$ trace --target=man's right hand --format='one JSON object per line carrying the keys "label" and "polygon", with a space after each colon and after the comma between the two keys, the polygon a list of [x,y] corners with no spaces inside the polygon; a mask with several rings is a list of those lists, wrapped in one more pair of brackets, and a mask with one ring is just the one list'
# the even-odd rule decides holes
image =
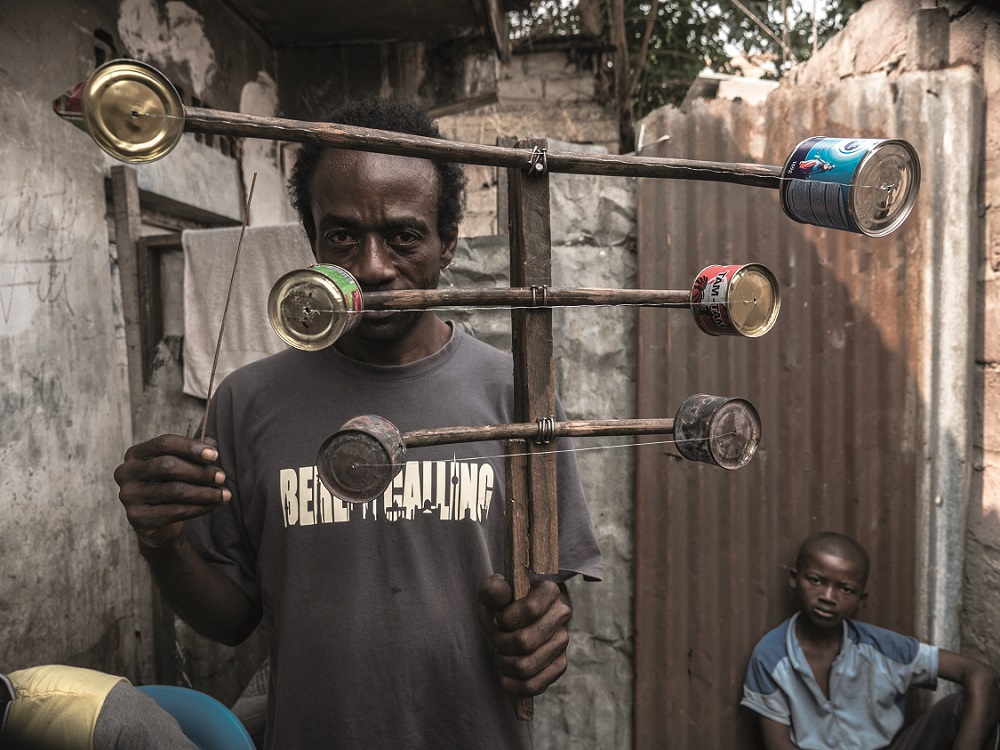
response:
{"label": "man's right hand", "polygon": [[120,489],[119,498],[142,547],[157,548],[171,545],[181,535],[184,521],[204,514],[231,499],[230,491],[224,488],[225,474],[214,464],[219,454],[211,443],[176,435],[162,435],[127,449],[123,463],[116,468],[114,477]]}

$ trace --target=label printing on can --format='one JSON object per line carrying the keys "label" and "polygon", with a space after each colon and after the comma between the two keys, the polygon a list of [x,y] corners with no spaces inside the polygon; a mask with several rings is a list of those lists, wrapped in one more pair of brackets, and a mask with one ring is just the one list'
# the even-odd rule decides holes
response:
{"label": "label printing on can", "polygon": [[318,264],[307,268],[290,272],[277,281],[272,289],[268,302],[268,314],[274,329],[282,339],[294,347],[312,351],[332,345],[342,335],[349,332],[357,325],[363,310],[363,297],[359,284],[349,272],[337,266]]}
{"label": "label printing on can", "polygon": [[915,201],[919,178],[919,163],[912,146],[902,140],[813,137],[803,141],[793,150],[784,167],[780,192],[782,205],[787,215],[799,222],[873,236],[883,236],[898,227],[907,216]]}
{"label": "label printing on can", "polygon": [[747,337],[761,336],[773,327],[780,305],[780,295],[776,279],[765,266],[755,263],[737,265],[712,265],[705,268],[695,279],[691,294],[691,305],[696,322],[701,330],[711,335],[739,335]]}

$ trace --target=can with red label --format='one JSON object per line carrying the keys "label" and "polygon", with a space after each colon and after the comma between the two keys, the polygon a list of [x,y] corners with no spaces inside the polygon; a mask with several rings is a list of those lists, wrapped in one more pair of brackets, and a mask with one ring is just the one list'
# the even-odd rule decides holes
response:
{"label": "can with red label", "polygon": [[910,212],[916,200],[920,179],[919,161],[916,152],[907,141],[896,139],[856,139],[813,137],[803,141],[793,150],[783,169],[780,190],[781,204],[787,215],[799,222],[880,237],[888,234],[900,226]]}
{"label": "can with red label", "polygon": [[702,270],[695,279],[691,293],[691,307],[697,324],[701,330],[711,335],[738,335],[746,337],[758,337],[770,330],[776,320],[780,306],[780,290],[776,279],[770,270],[762,264],[750,263],[739,265],[711,265]]}
{"label": "can with red label", "polygon": [[335,265],[317,264],[304,269],[292,271],[280,278],[272,288],[268,301],[268,316],[274,330],[282,339],[295,348],[312,351],[328,347],[356,326],[363,312],[363,298],[360,286],[354,277],[347,270]]}

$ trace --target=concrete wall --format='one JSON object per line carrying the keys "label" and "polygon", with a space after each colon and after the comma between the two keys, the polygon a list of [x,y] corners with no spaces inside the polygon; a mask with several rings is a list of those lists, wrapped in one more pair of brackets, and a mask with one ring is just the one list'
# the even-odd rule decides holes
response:
{"label": "concrete wall", "polygon": [[[578,439],[578,459],[592,517],[605,560],[605,577],[602,583],[569,582],[575,614],[571,623],[570,668],[565,676],[536,701],[532,730],[538,750],[572,747],[577,750],[631,747],[632,640],[634,448],[628,438]],[[551,174],[550,178],[553,287],[636,287],[634,179]],[[635,416],[635,308],[556,308],[553,318],[557,386],[570,419],[630,418]],[[452,266],[442,275],[442,286],[470,287],[509,286],[509,254],[505,236],[488,236],[462,239]],[[461,311],[448,315],[461,327],[499,348],[510,349],[509,313],[505,310]],[[601,146],[585,146],[549,139],[550,150],[606,152]]]}
{"label": "concrete wall", "polygon": [[973,65],[982,75],[985,93],[985,156],[983,186],[977,200],[986,223],[979,251],[972,260],[977,285],[958,293],[974,296],[978,329],[975,357],[975,378],[970,395],[976,408],[972,430],[972,451],[963,459],[971,465],[971,489],[968,505],[964,584],[956,579],[954,593],[960,603],[960,632],[962,649],[1000,668],[1000,638],[995,625],[1000,617],[1000,463],[1000,169],[1000,11],[988,9],[988,3],[924,2],[917,0],[875,0],[864,5],[843,31],[791,77],[799,85],[820,84],[833,70],[840,79],[881,71],[893,77],[909,69]]}
{"label": "concrete wall", "polygon": [[[180,255],[163,252],[164,338],[158,347],[150,383],[130,394],[123,311],[116,252],[115,221],[106,194],[112,161],[87,136],[53,115],[50,102],[110,57],[133,56],[160,68],[179,87],[185,104],[264,114],[279,114],[278,63],[272,50],[230,13],[224,0],[161,2],[154,0],[43,0],[0,4],[0,104],[5,132],[0,144],[0,415],[5,427],[0,444],[0,671],[53,661],[123,673],[139,683],[155,680],[152,590],[119,503],[112,473],[128,445],[164,431],[192,434],[200,419],[201,402],[180,395]],[[569,674],[537,704],[538,747],[628,747],[631,709],[631,451],[582,453],[581,463],[609,572],[603,585],[574,585],[573,665]],[[284,194],[285,147],[267,142],[223,143],[212,137],[185,136],[175,152],[163,161],[135,167],[142,197],[143,234],[160,234],[203,223],[239,221],[251,175],[257,173],[250,223],[280,223],[292,218]],[[614,119],[593,103],[593,73],[568,62],[564,51],[494,71],[501,80],[500,105],[445,123],[451,137],[492,143],[497,135],[557,135],[567,140],[613,144]],[[634,283],[633,199],[629,180],[553,177],[554,283],[566,286],[628,286]],[[571,417],[629,417],[634,411],[632,312],[570,309],[557,315],[559,382]],[[496,235],[495,173],[489,169],[474,186],[488,185],[488,200],[470,196],[472,208],[452,280],[464,284],[507,283],[507,244]],[[227,701],[234,699],[261,656],[253,647],[234,650],[208,644],[178,624],[175,638],[182,653],[180,678]],[[502,346],[509,341],[505,313],[462,323]],[[462,78],[469,94],[485,74],[477,57]]]}
{"label": "concrete wall", "polygon": [[[151,679],[153,658],[147,578],[137,556],[111,474],[129,444],[164,426],[131,411],[121,302],[105,192],[111,161],[86,135],[54,116],[50,101],[87,76],[101,61],[118,56],[137,56],[161,68],[182,90],[183,101],[231,109],[258,104],[274,75],[270,50],[219,2],[158,4],[150,0],[71,2],[46,0],[33,3],[4,3],[0,8],[2,138],[0,142],[0,414],[4,427],[0,449],[0,670],[57,661]],[[215,145],[186,135],[174,158],[140,170],[140,189],[157,206],[145,231],[163,231],[163,224],[183,225],[184,220],[168,215],[177,201],[195,204],[196,211],[232,221],[241,218],[243,188],[238,163]],[[247,147],[243,154],[262,174],[255,201],[259,217],[282,214],[275,196],[277,166]],[[255,86],[257,95],[242,95]]]}
{"label": "concrete wall", "polygon": [[[572,56],[566,48],[514,55],[510,65],[498,66],[496,87],[498,100],[496,104],[455,115],[440,118],[439,123],[444,137],[458,141],[495,145],[498,138],[556,137],[565,142],[596,145],[612,153],[618,153],[617,122],[613,108],[601,106],[600,83],[589,59]],[[506,228],[497,226],[496,200],[497,177],[494,168],[470,166],[465,168],[469,177],[468,208],[462,233],[468,236],[488,235],[506,232]]]}

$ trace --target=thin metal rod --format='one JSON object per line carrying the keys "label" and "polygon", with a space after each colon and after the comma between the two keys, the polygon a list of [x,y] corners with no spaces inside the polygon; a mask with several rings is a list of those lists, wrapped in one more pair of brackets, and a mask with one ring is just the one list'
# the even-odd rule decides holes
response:
{"label": "thin metal rod", "polygon": [[363,293],[364,310],[405,310],[446,307],[464,307],[484,305],[523,307],[634,305],[665,306],[690,308],[691,291],[684,290],[663,290],[584,288],[553,289],[549,288],[502,288],[467,289],[401,290]]}
{"label": "thin metal rod", "polygon": [[[194,107],[184,107],[184,128],[187,132],[318,144],[331,147],[525,170],[531,168],[531,152],[524,149],[465,143],[329,123],[321,123],[269,117]],[[782,167],[778,166],[625,155],[548,152],[546,156],[546,167],[549,172],[633,177],[669,178],[724,182],[776,189],[780,187]]]}
{"label": "thin metal rod", "polygon": [[241,230],[238,242],[221,322],[206,397],[206,401],[199,440],[205,441],[209,411],[212,398],[212,391],[220,354],[224,331],[234,284],[236,272],[246,229],[249,219],[249,215],[257,174],[254,172],[247,198]]}
{"label": "thin metal rod", "polygon": [[[402,434],[402,440],[407,448],[493,440],[534,439],[539,433],[539,425],[535,423],[511,423],[513,424],[448,427],[410,431]],[[675,420],[671,418],[661,419],[581,420],[551,423],[548,434],[551,438],[572,437],[591,437],[659,434],[673,434]]]}

